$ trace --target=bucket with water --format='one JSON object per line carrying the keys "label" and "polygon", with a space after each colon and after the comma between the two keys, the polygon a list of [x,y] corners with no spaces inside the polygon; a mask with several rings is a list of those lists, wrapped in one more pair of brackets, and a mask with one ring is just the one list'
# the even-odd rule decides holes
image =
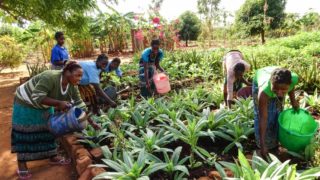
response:
{"label": "bucket with water", "polygon": [[50,116],[48,121],[49,131],[56,136],[61,136],[72,132],[79,131],[83,130],[86,126],[87,122],[85,118],[86,117],[86,113],[82,110],[81,109],[76,107],[72,107],[68,112],[62,113],[54,113],[56,114]]}

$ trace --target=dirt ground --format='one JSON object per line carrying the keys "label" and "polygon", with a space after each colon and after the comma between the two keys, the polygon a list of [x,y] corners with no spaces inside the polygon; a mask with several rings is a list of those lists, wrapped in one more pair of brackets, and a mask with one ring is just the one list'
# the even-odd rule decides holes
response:
{"label": "dirt ground", "polygon": [[[20,77],[28,77],[28,72],[26,66],[24,64],[13,70],[9,69],[3,70],[0,74],[0,180],[11,180],[18,179],[16,174],[17,166],[16,154],[11,154],[11,122],[12,108],[14,96],[14,93],[19,84]],[[70,165],[66,166],[52,166],[48,164],[48,160],[38,161],[28,162],[27,164],[32,174],[32,180],[71,180],[76,179],[76,173]],[[120,56],[123,63],[127,63],[131,61],[131,56]],[[87,58],[84,60],[92,60],[96,58]]]}

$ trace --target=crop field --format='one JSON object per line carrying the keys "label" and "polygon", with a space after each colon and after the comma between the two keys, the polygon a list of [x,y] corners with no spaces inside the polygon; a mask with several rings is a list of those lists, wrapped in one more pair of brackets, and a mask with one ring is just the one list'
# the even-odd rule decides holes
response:
{"label": "crop field", "polygon": [[[318,167],[320,148],[319,140],[320,136],[316,135],[314,142],[307,147],[305,151],[300,154],[285,152],[272,157],[269,161],[265,161],[256,155],[254,139],[253,118],[253,99],[238,99],[232,108],[228,109],[223,106],[222,81],[222,58],[227,49],[217,49],[210,51],[184,51],[168,52],[163,62],[164,68],[168,70],[173,91],[165,96],[143,99],[138,94],[138,87],[134,87],[137,82],[134,72],[138,59],[133,60],[137,62],[123,66],[124,71],[131,72],[120,80],[115,76],[110,75],[110,81],[104,85],[116,84],[120,89],[130,85],[131,91],[121,95],[121,105],[115,109],[111,108],[100,116],[93,119],[100,124],[103,130],[96,130],[90,126],[79,135],[81,143],[90,149],[101,147],[104,157],[95,161],[95,166],[108,168],[107,172],[95,177],[100,178],[124,177],[141,178],[149,176],[155,179],[180,179],[184,177],[195,178],[206,175],[209,171],[217,170],[222,177],[232,174],[238,178],[247,178],[264,175],[271,178],[290,176],[303,179],[311,172],[299,173],[294,169],[304,169],[308,167]],[[297,94],[301,107],[309,110],[315,118],[319,118],[320,100],[317,90],[320,84],[319,61],[320,50],[315,43],[320,41],[320,32],[302,33],[297,35],[268,42],[267,45],[251,47],[239,47],[253,68],[252,72],[257,69],[269,64],[287,67],[298,74],[300,79],[297,90]],[[253,165],[249,166],[246,157],[250,157]],[[229,169],[233,172],[224,172],[224,168]],[[285,107],[289,107],[289,102],[287,98]],[[252,79],[251,72],[247,78]],[[276,164],[278,168],[270,168]],[[283,160],[291,160],[290,165],[287,161]],[[256,166],[261,167],[255,170]]]}

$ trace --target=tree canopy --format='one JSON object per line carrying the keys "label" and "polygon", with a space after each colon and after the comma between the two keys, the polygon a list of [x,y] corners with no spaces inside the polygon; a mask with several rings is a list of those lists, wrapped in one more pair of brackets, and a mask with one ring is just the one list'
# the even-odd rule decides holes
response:
{"label": "tree canopy", "polygon": [[0,0],[0,14],[7,16],[12,17],[20,22],[27,20],[32,21],[37,20],[41,20],[52,26],[61,27],[66,27],[72,29],[77,29],[81,28],[83,24],[87,23],[86,13],[91,11],[96,8],[96,0],[55,0],[51,1],[45,0]]}
{"label": "tree canopy", "polygon": [[188,40],[196,40],[200,32],[201,25],[201,21],[200,20],[196,15],[196,14],[190,11],[186,11],[179,17],[180,23],[180,29],[179,34],[181,35],[181,39],[185,40],[186,42],[186,46],[188,46]]}
{"label": "tree canopy", "polygon": [[242,30],[245,34],[250,35],[255,35],[260,34],[261,36],[262,43],[266,42],[265,41],[264,36],[266,28],[274,29],[279,28],[285,16],[284,12],[286,0],[246,0],[245,2],[237,12],[236,15],[236,25],[238,29]]}

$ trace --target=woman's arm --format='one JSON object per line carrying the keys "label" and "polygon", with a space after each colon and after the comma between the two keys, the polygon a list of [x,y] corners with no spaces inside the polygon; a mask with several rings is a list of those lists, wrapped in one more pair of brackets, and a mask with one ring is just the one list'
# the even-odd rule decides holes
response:
{"label": "woman's arm", "polygon": [[53,99],[53,98],[46,97],[42,99],[41,104],[49,106],[57,107],[60,110],[65,110],[70,108],[71,107],[72,107],[71,103],[70,103],[66,101],[61,101]]}
{"label": "woman's arm", "polygon": [[144,70],[144,75],[146,83],[147,88],[150,88],[149,77],[149,64],[147,62],[143,62]]}
{"label": "woman's arm", "polygon": [[295,97],[295,89],[294,89],[289,92],[289,96],[292,107],[296,110],[300,109],[299,108],[299,104]]}
{"label": "woman's arm", "polygon": [[259,92],[258,97],[258,108],[259,112],[258,116],[259,126],[260,133],[259,131],[260,143],[261,151],[261,155],[265,157],[267,155],[268,151],[268,150],[265,144],[265,139],[267,127],[268,111],[267,106],[269,97],[263,92]]}
{"label": "woman's arm", "polygon": [[244,78],[242,78],[242,82],[248,86],[252,86],[252,83],[248,81]]}
{"label": "woman's arm", "polygon": [[155,64],[157,69],[158,69],[162,72],[164,72],[164,70],[160,65],[160,61],[156,61]]}
{"label": "woman's arm", "polygon": [[97,94],[98,95],[101,97],[103,97],[113,108],[117,106],[117,104],[112,100],[110,98],[102,89],[99,84],[92,84],[94,87]]}

